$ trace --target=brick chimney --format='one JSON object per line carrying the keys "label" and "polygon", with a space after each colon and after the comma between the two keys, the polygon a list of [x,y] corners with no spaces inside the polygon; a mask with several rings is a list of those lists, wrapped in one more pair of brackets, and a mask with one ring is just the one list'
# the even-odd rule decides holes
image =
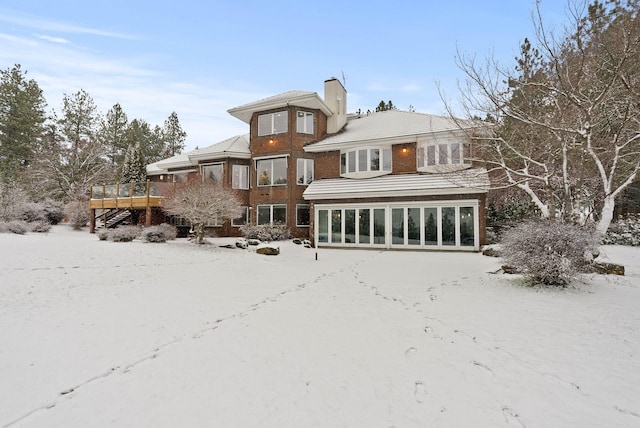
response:
{"label": "brick chimney", "polygon": [[337,78],[333,77],[324,82],[324,100],[334,114],[327,119],[327,133],[332,134],[336,133],[347,123],[347,114],[346,110],[347,102],[346,98],[347,94],[346,90]]}

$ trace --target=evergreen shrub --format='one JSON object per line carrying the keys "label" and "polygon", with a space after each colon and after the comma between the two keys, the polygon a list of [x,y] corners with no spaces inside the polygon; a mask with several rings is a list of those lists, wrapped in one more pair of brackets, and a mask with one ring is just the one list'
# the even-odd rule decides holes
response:
{"label": "evergreen shrub", "polygon": [[177,235],[177,229],[173,226],[166,224],[162,224],[160,225],[152,226],[144,229],[141,234],[141,237],[144,241],[160,243],[169,240],[175,239]]}
{"label": "evergreen shrub", "polygon": [[620,218],[615,222],[611,224],[603,241],[604,244],[617,245],[640,246],[640,214],[630,214],[624,218]]}
{"label": "evergreen shrub", "polygon": [[239,228],[245,239],[256,239],[267,242],[285,240],[290,238],[291,234],[289,229],[284,225],[280,223],[275,223],[271,225],[244,225]]}
{"label": "evergreen shrub", "polygon": [[110,235],[110,240],[114,242],[129,242],[135,239],[140,236],[141,230],[136,226],[122,226],[111,230]]}
{"label": "evergreen shrub", "polygon": [[51,225],[47,220],[40,220],[29,223],[30,230],[33,232],[44,233],[49,232],[52,226]]}

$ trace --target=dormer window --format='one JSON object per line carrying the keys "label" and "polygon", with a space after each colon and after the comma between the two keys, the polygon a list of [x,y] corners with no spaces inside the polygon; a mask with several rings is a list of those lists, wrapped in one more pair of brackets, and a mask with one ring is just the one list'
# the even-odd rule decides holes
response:
{"label": "dormer window", "polygon": [[470,144],[457,141],[438,141],[436,142],[430,142],[418,143],[417,154],[417,162],[418,170],[424,172],[438,172],[463,169],[470,167],[471,163],[469,159],[470,153]]}
{"label": "dormer window", "polygon": [[278,134],[285,133],[288,131],[288,111],[280,111],[278,112],[260,115],[258,117],[258,136],[262,136]]}
{"label": "dormer window", "polygon": [[341,152],[340,165],[341,176],[353,178],[368,178],[387,174],[392,172],[392,153],[391,148],[386,148],[377,147],[373,148],[362,148]]}
{"label": "dormer window", "polygon": [[309,134],[313,134],[314,130],[313,121],[314,117],[313,113],[309,112],[301,111],[297,111],[296,127],[297,133]]}

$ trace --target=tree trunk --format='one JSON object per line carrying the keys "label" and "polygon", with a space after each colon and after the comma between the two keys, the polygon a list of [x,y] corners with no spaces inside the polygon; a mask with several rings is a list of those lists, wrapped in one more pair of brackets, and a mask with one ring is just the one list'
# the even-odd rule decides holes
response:
{"label": "tree trunk", "polygon": [[598,239],[603,239],[612,221],[615,205],[615,197],[608,196],[604,198],[600,218],[596,225],[596,229],[595,232]]}

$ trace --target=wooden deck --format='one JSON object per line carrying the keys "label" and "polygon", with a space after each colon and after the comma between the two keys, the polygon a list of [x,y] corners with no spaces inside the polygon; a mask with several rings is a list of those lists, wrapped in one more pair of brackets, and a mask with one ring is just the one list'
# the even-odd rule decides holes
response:
{"label": "wooden deck", "polygon": [[164,197],[158,196],[134,196],[130,197],[121,197],[97,199],[91,199],[89,205],[89,209],[111,209],[115,208],[122,209],[145,209],[148,207],[161,207]]}

